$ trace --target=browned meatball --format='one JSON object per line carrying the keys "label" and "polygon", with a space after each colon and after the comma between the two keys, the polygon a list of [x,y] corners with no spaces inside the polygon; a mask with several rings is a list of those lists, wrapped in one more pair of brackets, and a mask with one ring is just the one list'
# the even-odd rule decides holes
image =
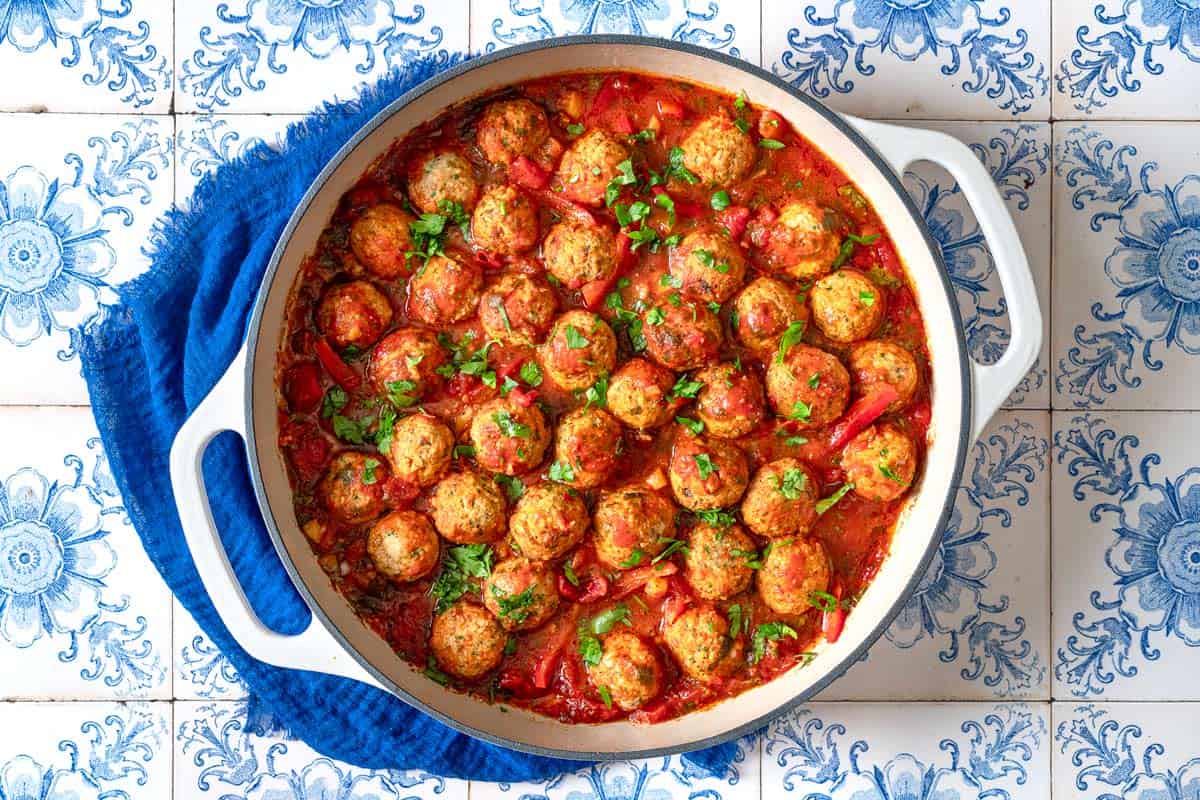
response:
{"label": "browned meatball", "polygon": [[557,300],[552,289],[541,280],[521,273],[512,272],[503,275],[485,290],[479,302],[479,313],[480,321],[488,337],[505,344],[530,346],[539,343],[552,323],[557,306]]}
{"label": "browned meatball", "polygon": [[449,674],[470,681],[478,679],[499,665],[503,658],[508,635],[491,613],[481,606],[467,601],[460,601],[441,614],[434,617],[430,638],[430,648],[440,669]]}
{"label": "browned meatball", "polygon": [[915,476],[918,456],[915,444],[909,436],[889,422],[869,427],[857,435],[843,450],[842,465],[848,483],[853,484],[855,494],[869,500],[884,502],[898,499],[909,489]]}
{"label": "browned meatball", "polygon": [[392,321],[393,313],[389,299],[370,282],[359,280],[332,285],[327,288],[317,309],[316,318],[318,327],[334,346],[340,349],[352,346],[363,349],[371,346],[380,338]]}
{"label": "browned meatball", "polygon": [[541,483],[527,489],[518,502],[510,520],[510,543],[516,552],[529,558],[547,560],[558,558],[583,540],[589,524],[588,510],[579,495],[556,483]]}
{"label": "browned meatball", "polygon": [[728,116],[722,113],[717,113],[704,118],[686,135],[681,144],[684,155],[684,165],[707,184],[726,186],[739,182],[748,173],[755,160],[755,146],[749,135],[738,128]]}
{"label": "browned meatball", "polygon": [[706,303],[712,302],[723,303],[739,289],[745,280],[746,262],[740,247],[724,233],[712,228],[702,228],[686,235],[679,246],[670,250],[669,273],[676,279],[685,295]]}
{"label": "browned meatball", "polygon": [[560,479],[574,488],[583,489],[593,488],[605,482],[622,453],[621,425],[609,412],[593,407],[584,407],[572,411],[560,418],[556,436],[555,458]]}
{"label": "browned meatball", "polygon": [[648,309],[642,316],[647,355],[663,366],[678,371],[699,368],[715,358],[722,344],[722,329],[718,317],[703,304],[685,300],[678,306],[668,303]]}
{"label": "browned meatball", "polygon": [[688,435],[678,435],[675,440],[669,466],[669,477],[676,500],[691,511],[720,508],[736,503],[745,491],[748,481],[748,465],[745,455],[736,445],[717,439],[709,439]]}
{"label": "browned meatball", "polygon": [[827,592],[832,572],[829,557],[820,541],[808,538],[793,538],[774,541],[769,550],[757,575],[758,594],[767,607],[779,614],[801,614],[816,606],[813,599],[814,592]]}
{"label": "browned meatball", "polygon": [[474,447],[477,464],[491,471],[514,475],[534,469],[541,461],[550,440],[550,434],[543,414],[536,405],[524,407],[507,398],[497,398],[481,406],[473,418],[470,429],[470,438]]}
{"label": "browned meatball", "polygon": [[662,668],[654,648],[634,633],[619,629],[606,636],[602,643],[602,654],[598,664],[586,666],[589,680],[602,697],[607,694],[613,704],[622,710],[631,711],[643,706],[659,693],[662,681]]}
{"label": "browned meatball", "polygon": [[512,557],[498,563],[483,587],[483,600],[485,605],[496,617],[506,630],[531,630],[544,624],[557,611],[559,600],[555,574],[543,563],[520,557]]}
{"label": "browned meatball", "polygon": [[473,208],[479,195],[479,188],[470,163],[460,152],[448,151],[429,151],[415,158],[409,165],[407,190],[409,198],[416,208],[425,213],[439,213],[443,211],[442,203],[456,203],[469,213]]}
{"label": "browned meatball", "polygon": [[352,223],[349,234],[349,242],[355,258],[372,274],[383,279],[395,279],[409,273],[409,260],[405,255],[413,249],[409,226],[414,218],[395,204],[383,203],[368,208]]}
{"label": "browned meatball", "polygon": [[475,313],[483,280],[481,270],[473,264],[442,255],[438,255],[431,258],[415,272],[408,285],[408,309],[411,317],[430,326],[438,327],[463,320]]}
{"label": "browned meatball", "polygon": [[789,348],[782,359],[773,358],[768,367],[766,379],[768,397],[776,413],[793,421],[800,427],[806,429],[820,428],[834,421],[843,413],[849,398],[849,374],[836,356],[815,347],[798,344]]}
{"label": "browned meatball", "polygon": [[664,638],[669,649],[682,670],[692,678],[703,681],[724,677],[739,666],[744,652],[744,640],[740,637],[732,639],[729,635],[729,623],[719,611],[709,606],[698,606],[686,610],[667,625],[664,632]]}
{"label": "browned meatball", "polygon": [[761,422],[764,412],[763,388],[758,378],[749,370],[729,362],[725,362],[704,369],[694,375],[694,379],[704,385],[696,397],[695,411],[710,435],[723,438],[737,438],[750,432]]}
{"label": "browned meatball", "polygon": [[500,164],[507,164],[519,156],[532,156],[538,151],[549,136],[549,124],[544,110],[529,99],[520,98],[493,102],[485,109],[479,120],[476,139],[480,149],[488,160]]}
{"label": "browned meatball", "polygon": [[505,499],[495,482],[474,471],[466,471],[449,475],[437,484],[430,500],[431,513],[438,532],[449,541],[458,544],[471,544],[495,541],[505,533],[507,521]]}
{"label": "browned meatball", "polygon": [[617,266],[617,252],[615,235],[609,228],[599,225],[586,225],[573,221],[564,221],[556,224],[549,229],[543,242],[542,253],[547,271],[569,289],[576,289],[591,281],[605,280],[612,276]]}
{"label": "browned meatball", "polygon": [[539,350],[539,360],[549,376],[561,388],[572,391],[590,387],[602,376],[611,372],[615,364],[617,347],[615,336],[607,323],[594,313],[576,309],[568,311],[559,317],[546,341]]}
{"label": "browned meatball", "polygon": [[491,188],[480,199],[473,213],[471,227],[473,240],[480,248],[499,255],[515,255],[531,248],[537,243],[539,232],[537,209],[527,194],[512,186],[504,185]]}
{"label": "browned meatball", "polygon": [[783,458],[762,466],[753,477],[741,504],[742,519],[750,530],[762,537],[775,538],[807,533],[817,521],[816,503],[820,500],[820,485],[812,471],[803,463],[793,458]]}
{"label": "browned meatball", "polygon": [[684,574],[688,582],[699,597],[709,600],[720,600],[732,597],[746,590],[750,586],[759,558],[757,546],[738,524],[722,527],[701,524],[693,528],[689,537]]}
{"label": "browned meatball", "polygon": [[738,295],[734,303],[735,322],[734,331],[741,342],[764,358],[776,352],[782,335],[792,325],[798,323],[802,325],[808,321],[808,309],[792,288],[780,281],[761,276],[748,284]]}
{"label": "browned meatball", "polygon": [[389,451],[394,477],[421,487],[432,486],[450,464],[454,443],[454,435],[446,425],[435,417],[424,413],[416,413],[402,418],[394,423]]}
{"label": "browned meatball", "polygon": [[660,426],[670,421],[674,412],[669,402],[669,395],[676,379],[672,372],[639,357],[625,362],[611,378],[607,395],[607,406],[610,412],[626,425],[642,430]]}
{"label": "browned meatball", "polygon": [[557,170],[557,178],[562,184],[564,197],[582,204],[600,207],[604,202],[607,185],[619,172],[619,165],[630,157],[629,149],[612,135],[599,128],[593,128],[571,143],[562,157]]}
{"label": "browned meatball", "polygon": [[605,493],[597,503],[594,519],[593,543],[600,562],[611,568],[630,568],[650,563],[653,558],[660,554],[675,534],[675,507],[669,500],[647,488],[634,486]]}
{"label": "browned meatball", "polygon": [[865,396],[883,386],[888,386],[895,390],[898,396],[887,408],[888,412],[897,412],[910,404],[921,382],[920,373],[915,359],[911,352],[893,341],[873,340],[858,344],[852,350],[849,357],[849,371],[854,380],[856,395]]}
{"label": "browned meatball", "polygon": [[367,551],[378,572],[399,583],[415,581],[430,573],[439,562],[439,544],[437,534],[425,515],[414,511],[402,510],[389,513],[374,523],[368,534]]}
{"label": "browned meatball", "polygon": [[442,384],[444,378],[436,371],[448,361],[447,353],[438,342],[437,337],[430,331],[414,328],[403,328],[393,332],[386,337],[373,349],[367,371],[369,381],[379,394],[397,393],[415,399],[421,398]]}
{"label": "browned meatball", "polygon": [[866,275],[854,269],[843,268],[817,281],[810,293],[810,300],[813,322],[830,340],[842,343],[854,342],[868,337],[879,325],[885,313],[884,295]]}
{"label": "browned meatball", "polygon": [[773,225],[765,252],[768,262],[777,270],[797,280],[810,281],[818,279],[831,271],[840,251],[840,238],[832,229],[830,219],[831,212],[818,207],[810,201],[803,200],[790,203],[781,209],[780,215]]}
{"label": "browned meatball", "polygon": [[385,510],[386,505],[383,490],[388,478],[388,468],[382,456],[377,457],[357,452],[344,452],[334,457],[318,487],[318,495],[334,516],[349,524],[360,524],[376,518]]}

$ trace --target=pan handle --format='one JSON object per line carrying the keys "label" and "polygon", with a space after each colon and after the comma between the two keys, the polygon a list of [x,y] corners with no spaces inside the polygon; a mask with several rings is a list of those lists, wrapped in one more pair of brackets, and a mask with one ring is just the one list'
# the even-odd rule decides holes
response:
{"label": "pan handle", "polygon": [[984,235],[1005,295],[1011,329],[1009,344],[1001,358],[990,366],[971,361],[973,407],[971,439],[977,439],[988,422],[1036,362],[1042,344],[1043,328],[1037,293],[1028,261],[1013,220],[989,173],[970,149],[953,137],[939,132],[903,127],[848,117],[848,121],[870,142],[900,176],[914,161],[927,160],[943,167],[954,177],[973,211]]}
{"label": "pan handle", "polygon": [[224,431],[232,431],[245,438],[245,365],[247,354],[244,345],[226,372],[177,433],[170,452],[170,477],[185,539],[204,587],[221,619],[238,644],[252,657],[275,666],[326,673],[353,679],[381,688],[379,683],[358,664],[314,615],[304,632],[294,635],[280,634],[265,626],[255,613],[234,573],[211,513],[202,471],[202,457],[211,440]]}

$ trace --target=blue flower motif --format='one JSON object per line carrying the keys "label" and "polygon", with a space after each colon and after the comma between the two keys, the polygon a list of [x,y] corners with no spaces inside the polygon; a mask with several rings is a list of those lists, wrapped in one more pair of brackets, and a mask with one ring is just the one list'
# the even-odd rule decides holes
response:
{"label": "blue flower motif", "polygon": [[301,47],[316,58],[327,58],[338,46],[348,50],[354,45],[377,45],[383,42],[396,27],[392,0],[252,0],[247,7],[247,29],[266,44]]}
{"label": "blue flower motif", "polygon": [[962,47],[983,29],[977,0],[841,0],[834,12],[836,19],[835,28],[851,45],[889,50],[904,60],[914,61],[926,52],[937,53],[939,46],[953,49]]}
{"label": "blue flower motif", "polygon": [[0,0],[0,42],[8,40],[21,52],[34,52],[47,42],[53,46],[63,39],[77,39],[89,36],[103,19],[99,0],[12,0]]}
{"label": "blue flower motif", "polygon": [[1200,759],[1194,759],[1186,763],[1177,773],[1140,773],[1121,794],[1122,800],[1200,800]]}
{"label": "blue flower motif", "polygon": [[869,772],[849,772],[844,774],[831,791],[832,797],[841,800],[978,800],[984,788],[973,776],[961,769],[952,769],[927,767],[910,754],[904,753],[892,759],[882,769]]}
{"label": "blue flower motif", "polygon": [[624,33],[640,35],[647,35],[646,20],[666,20],[670,13],[669,4],[663,0],[561,0],[561,10],[566,19],[579,25],[575,33]]}
{"label": "blue flower motif", "polygon": [[29,647],[45,633],[77,633],[86,629],[100,616],[102,581],[116,565],[116,556],[102,528],[102,505],[85,486],[52,484],[32,468],[23,468],[10,477],[0,489],[0,636],[18,648]]}
{"label": "blue flower motif", "polygon": [[1166,44],[1172,49],[1178,49],[1192,61],[1200,61],[1200,4],[1195,0],[1126,0],[1124,6],[1126,28],[1140,45]]}
{"label": "blue flower motif", "polygon": [[84,185],[60,185],[57,180],[51,182],[36,169],[23,165],[0,182],[0,334],[18,346],[25,346],[52,329],[68,331],[80,329],[96,319],[101,310],[99,288],[105,285],[101,280],[115,265],[115,253],[104,237],[107,232],[102,226],[103,206],[91,188]]}
{"label": "blue flower motif", "polygon": [[327,758],[320,758],[310,763],[298,774],[262,773],[246,791],[244,797],[248,800],[381,800],[398,796],[379,773],[344,775],[341,769]]}
{"label": "blue flower motif", "polygon": [[100,789],[89,781],[80,771],[44,768],[36,761],[27,755],[19,755],[6,763],[0,771],[0,796],[6,800],[96,800],[100,794]]}

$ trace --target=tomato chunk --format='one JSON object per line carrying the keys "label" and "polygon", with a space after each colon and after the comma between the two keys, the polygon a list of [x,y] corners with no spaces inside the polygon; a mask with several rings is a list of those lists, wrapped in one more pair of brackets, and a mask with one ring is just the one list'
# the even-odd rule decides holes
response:
{"label": "tomato chunk", "polygon": [[549,185],[550,177],[548,173],[534,161],[525,156],[518,156],[510,166],[509,174],[514,183],[524,188],[532,190],[539,190],[544,189]]}

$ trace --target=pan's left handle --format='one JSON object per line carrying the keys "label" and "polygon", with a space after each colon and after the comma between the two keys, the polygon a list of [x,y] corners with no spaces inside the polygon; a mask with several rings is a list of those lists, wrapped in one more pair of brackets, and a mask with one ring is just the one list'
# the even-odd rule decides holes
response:
{"label": "pan's left handle", "polygon": [[275,666],[326,673],[353,679],[381,688],[377,680],[352,658],[314,615],[305,631],[295,635],[280,634],[264,625],[252,608],[228,558],[209,506],[202,469],[202,459],[207,446],[220,432],[231,431],[245,438],[245,366],[247,353],[244,346],[226,372],[177,433],[170,454],[170,477],[185,539],[202,582],[218,614],[236,641],[254,658]]}

